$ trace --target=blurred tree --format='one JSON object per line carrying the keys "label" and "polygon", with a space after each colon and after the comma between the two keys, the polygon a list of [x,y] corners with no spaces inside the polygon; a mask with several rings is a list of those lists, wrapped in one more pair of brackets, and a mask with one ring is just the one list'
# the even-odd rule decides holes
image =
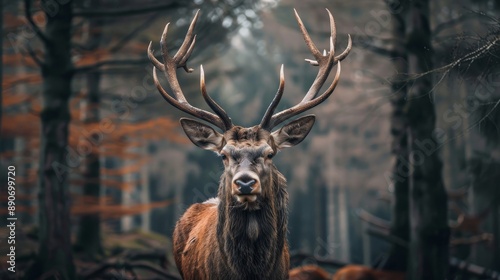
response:
{"label": "blurred tree", "polygon": [[[76,243],[76,247],[91,258],[99,257],[103,255],[101,232],[101,221],[99,215],[97,213],[88,215],[82,215],[78,227],[78,231]],[[86,100],[82,100],[81,119],[84,124],[89,123],[93,123],[98,124],[100,120],[100,89],[101,73],[97,71],[86,73],[86,79],[87,93]],[[99,147],[92,147],[90,151],[83,161],[83,177],[87,179],[83,187],[83,194],[85,197],[96,198],[94,203],[98,203],[101,192],[100,170],[101,170]],[[103,20],[98,18],[91,18],[87,20],[85,49],[91,52],[95,52],[99,50],[101,42]],[[91,7],[98,7],[102,5],[101,0],[93,0],[87,3]],[[100,135],[96,132],[86,136],[96,141],[101,140],[102,135]],[[88,141],[83,138],[82,141]]]}
{"label": "blurred tree", "polygon": [[[190,17],[193,8],[202,4],[212,9],[203,18],[203,28],[215,27],[210,36],[199,36],[199,44],[203,44],[204,40],[219,40],[219,44],[227,38],[228,31],[236,29],[237,24],[227,24],[228,20],[235,22],[237,18],[245,17],[246,7],[254,7],[259,1],[227,1],[223,3],[172,1],[166,4],[136,7],[128,4],[122,8],[107,8],[109,3],[92,3],[91,8],[85,8],[81,1],[69,2],[61,4],[50,1],[43,1],[39,3],[44,12],[46,24],[43,32],[32,17],[31,0],[24,1],[27,20],[42,43],[45,51],[43,61],[37,57],[37,53],[28,46],[28,51],[34,62],[41,66],[43,89],[43,106],[41,114],[41,128],[42,132],[40,160],[41,166],[39,181],[40,188],[39,213],[40,220],[39,253],[37,261],[30,271],[28,278],[45,273],[50,273],[50,277],[72,278],[74,273],[70,247],[70,235],[67,177],[79,169],[83,170],[83,196],[90,206],[101,203],[99,198],[101,181],[99,161],[101,147],[90,147],[90,155],[81,152],[79,140],[81,133],[77,127],[84,130],[91,131],[99,125],[99,111],[102,94],[99,90],[100,75],[114,66],[121,69],[128,64],[139,69],[150,62],[146,59],[133,59],[115,60],[113,55],[142,30],[152,22],[151,18],[122,38],[108,50],[99,48],[100,30],[104,18],[110,18],[109,22],[127,22],[127,17],[151,13],[158,15],[161,11],[168,11],[169,15],[179,10],[183,16]],[[127,147],[123,146],[122,139],[129,139],[131,134],[141,131],[144,141],[165,137],[178,142],[171,132],[174,126],[162,117],[146,125],[155,129],[168,128],[160,133],[144,133],[144,127],[135,122],[135,128],[124,126],[113,132],[113,137],[117,142],[105,144],[110,148],[106,153],[118,158],[126,156]],[[77,243],[89,256],[102,254],[100,240],[100,220],[94,211],[80,211],[78,215],[83,215],[79,229]],[[70,110],[71,85],[73,79],[77,74],[87,78],[88,105],[82,110]],[[38,75],[9,80],[10,86],[28,81],[39,82]],[[88,22],[88,41],[80,45],[77,39],[83,36],[80,27]],[[78,113],[83,113],[83,125],[77,126],[69,123],[71,118],[81,118]],[[138,172],[125,165],[116,176]],[[147,44],[143,44],[138,50],[145,51]],[[142,161],[132,163],[135,165],[144,165]],[[116,36],[106,37],[107,43]],[[145,145],[136,141],[133,145]],[[100,137],[93,134],[85,137]],[[183,25],[180,18],[177,25]],[[108,211],[103,208],[89,207]],[[105,6],[101,9],[95,8]]]}
{"label": "blurred tree", "polygon": [[[438,22],[434,28],[435,54],[435,62],[440,62],[445,65],[431,71],[438,73],[438,82],[435,87],[447,77],[449,84],[449,99],[444,114],[444,126],[448,126],[448,134],[443,138],[448,149],[449,156],[445,161],[448,166],[450,189],[464,187],[467,189],[468,200],[460,202],[475,215],[482,213],[487,205],[493,202],[496,196],[494,175],[484,171],[498,160],[498,141],[500,134],[498,128],[499,113],[498,106],[500,97],[496,90],[495,76],[498,71],[500,43],[498,24],[499,7],[497,1],[481,0],[479,1],[467,1],[465,8],[450,9],[449,1],[439,1],[435,15]],[[474,244],[470,246],[460,246],[453,253],[467,258],[476,264],[493,268],[498,267],[499,261],[492,261],[500,255],[484,244]],[[483,230],[494,232],[495,239],[500,238],[496,214],[493,210],[482,225]],[[462,233],[452,232],[456,237],[463,237],[457,235]]]}
{"label": "blurred tree", "polygon": [[[408,270],[410,279],[443,279],[447,277],[449,260],[448,253],[449,236],[447,198],[442,178],[442,164],[438,154],[437,142],[433,134],[435,128],[436,116],[433,98],[433,84],[432,75],[426,75],[415,80],[408,90],[408,99],[405,107],[408,123],[410,162],[410,256],[413,256]],[[408,15],[405,19],[406,27],[406,44],[408,52],[408,74],[414,74],[425,73],[433,69],[433,48],[431,44],[430,13],[428,0],[410,1]]]}
{"label": "blurred tree", "polygon": [[[37,35],[42,42],[45,50],[44,61],[40,62],[43,81],[43,87],[42,91],[43,105],[41,116],[41,128],[42,138],[40,150],[39,191],[39,249],[36,261],[26,279],[34,279],[45,273],[47,278],[55,279],[59,278],[68,279],[75,279],[75,269],[71,250],[70,231],[69,194],[67,186],[66,176],[59,177],[54,167],[55,164],[65,162],[66,150],[68,139],[68,128],[70,120],[69,101],[72,92],[71,83],[73,73],[71,57],[71,39],[72,1],[68,1],[63,5],[57,4],[58,11],[52,14],[46,13],[46,27],[44,32],[34,23],[31,13],[31,0],[25,0],[25,7],[26,17]],[[47,3],[42,0],[42,5]]]}
{"label": "blurred tree", "polygon": [[[474,16],[490,20],[485,24],[477,23],[462,27],[464,33],[468,31],[471,26],[480,31],[473,33],[470,39],[466,37],[460,38],[461,48],[454,52],[453,68],[457,68],[460,78],[469,80],[463,85],[462,96],[465,104],[462,108],[467,110],[463,117],[465,129],[464,134],[468,140],[465,144],[466,169],[469,181],[468,198],[467,205],[470,213],[474,215],[480,215],[490,204],[491,210],[481,225],[482,231],[493,232],[493,240],[500,240],[500,208],[497,176],[500,158],[500,131],[498,127],[500,120],[500,95],[497,87],[500,67],[500,28],[498,28],[500,9],[498,1],[480,0],[474,2],[474,8],[481,12],[474,12]],[[500,266],[500,242],[492,242],[490,247],[485,244],[476,244],[471,246],[469,258],[476,264],[494,269]]]}
{"label": "blurred tree", "polygon": [[[3,33],[1,37],[0,35],[0,85],[2,88],[2,90],[0,90],[0,133],[2,129],[1,123],[2,125],[3,109],[3,103],[2,105],[3,99]],[[3,14],[3,0],[0,0],[0,14],[4,15]],[[0,19],[0,30],[3,30],[3,16],[1,21]],[[0,141],[0,146],[1,144],[1,139]]]}
{"label": "blurred tree", "polygon": [[[404,110],[407,102],[407,89],[408,58],[406,46],[404,41],[406,28],[405,19],[408,15],[408,10],[405,2],[386,0],[386,4],[391,13],[392,18],[391,23],[392,48],[389,52],[395,73],[391,80],[391,90],[390,101],[392,108],[392,113],[390,118],[392,141],[391,151],[395,157],[395,161],[392,172],[391,192],[393,191],[391,228],[389,233],[404,240],[409,240],[410,223],[409,218],[409,191],[408,140],[407,136],[408,123],[406,115]],[[406,271],[408,259],[408,249],[396,243],[392,243],[388,258],[383,268],[393,270]],[[397,13],[393,11],[400,11]]]}
{"label": "blurred tree", "polygon": [[[394,36],[395,40],[390,40],[391,44],[391,49],[380,48],[375,45],[368,45],[364,47],[383,55],[390,56],[400,78],[393,80],[391,85],[393,89],[392,97],[391,101],[394,107],[394,101],[398,99],[398,95],[410,87],[416,93],[422,89],[422,84],[417,81],[421,78],[435,72],[442,72],[442,76],[432,86],[427,86],[428,94],[433,94],[447,74],[454,68],[459,71],[464,70],[468,75],[477,79],[474,68],[478,61],[483,61],[487,63],[481,64],[483,70],[485,65],[489,67],[493,64],[491,58],[481,59],[486,57],[484,50],[489,49],[491,54],[496,48],[496,42],[495,37],[489,37],[490,40],[484,40],[484,45],[479,47],[475,44],[467,49],[467,53],[463,55],[464,47],[459,43],[468,36],[461,36],[457,37],[457,34],[471,30],[477,30],[485,19],[482,13],[471,13],[459,14],[456,10],[448,8],[445,3],[440,3],[445,7],[439,11],[439,5],[435,5],[432,13],[428,13],[429,17],[437,18],[437,23],[431,33],[428,35],[417,25],[427,26],[431,27],[429,21],[422,20],[420,16],[409,17],[405,20],[399,16],[408,14],[408,10],[402,8],[411,2],[385,1],[389,8],[398,8],[398,12],[393,14],[393,32],[398,25],[404,32]],[[459,138],[461,133],[454,133],[457,128],[455,120],[450,118],[455,116],[457,106],[461,106],[459,99],[469,100],[472,95],[473,89],[465,90],[461,90],[466,96],[457,96],[453,91],[457,88],[464,88],[461,84],[455,81],[461,77],[454,76],[449,78],[453,86],[448,94],[450,95],[449,106],[452,110],[445,111],[444,124],[452,132],[447,138],[446,145],[452,143],[453,147],[448,147],[451,160],[448,160],[448,165],[459,165],[461,163],[455,159],[460,159],[460,152],[464,147],[455,147],[456,138]],[[406,177],[409,160],[403,161],[406,165],[401,166],[401,159],[407,158],[404,154],[397,157],[396,168],[393,172],[394,192],[395,200],[393,200],[394,206],[393,210],[397,209],[399,204],[399,211],[393,211],[393,225],[391,231],[393,235],[398,235],[405,232],[404,228],[409,225],[404,223],[408,216],[403,209],[407,209],[407,195],[403,192],[398,192],[397,184],[403,185]],[[420,138],[415,152],[424,152],[426,156],[430,153],[435,153],[435,149],[443,138],[439,139],[434,138],[430,133],[434,133],[438,137],[443,137],[443,131],[440,126],[435,131],[434,129],[427,128],[428,138],[424,141]],[[427,58],[427,67],[420,67],[420,73],[415,70],[410,71],[414,76],[408,79],[404,76],[408,71],[405,64],[407,61],[406,55],[407,48],[415,53],[420,55],[419,59]],[[403,254],[399,249],[404,250],[397,245],[393,243],[390,255],[385,267],[393,269],[402,269],[405,262],[401,262]],[[461,113],[458,127],[462,127],[465,140],[457,144],[467,146],[477,142],[468,136],[471,127],[468,121],[468,117]],[[402,127],[405,125],[404,115],[399,123],[395,123],[394,117],[397,112],[393,108],[392,129],[393,136],[402,135],[397,126]],[[455,169],[448,170],[453,178],[449,179],[451,189],[462,187],[456,183],[461,182],[457,177],[457,172],[458,168],[454,166]],[[433,106],[438,106],[443,99],[441,95],[441,99],[432,97],[418,99],[431,99]],[[437,64],[436,62],[447,63],[445,66],[433,69],[429,66],[430,62]],[[429,37],[429,44],[428,46],[417,39]],[[430,46],[431,40],[434,44],[435,48],[426,50],[421,48]],[[486,109],[480,114],[479,119],[484,119],[485,111],[494,112]],[[403,103],[402,107],[411,108],[403,98]],[[402,55],[397,53],[398,46],[403,50]],[[429,123],[434,123],[436,118],[434,114]],[[406,36],[404,34],[405,30],[411,30]],[[399,147],[403,147],[407,144],[402,142]],[[492,131],[484,128],[481,132]],[[414,84],[411,78],[415,78],[417,82]],[[395,227],[399,224],[399,234]],[[409,114],[405,109],[402,114]],[[398,80],[405,82],[399,85]],[[433,111],[437,110],[440,107],[434,107]],[[425,208],[432,209],[430,204]],[[443,214],[444,209],[440,208],[441,214]],[[443,39],[445,33],[448,40]],[[457,56],[455,52],[463,54]],[[489,104],[496,104],[492,100]],[[398,56],[403,59],[394,59]],[[420,155],[414,153],[416,158]],[[441,164],[436,163],[440,169]],[[419,65],[415,61],[413,65]],[[468,87],[471,83],[465,83]],[[414,100],[415,104],[421,104]],[[422,164],[416,164],[418,168]],[[422,95],[426,90],[422,90]],[[476,110],[476,112],[481,112],[481,110]],[[480,121],[478,123],[488,123]],[[479,205],[484,205],[485,201]],[[418,121],[422,122],[421,117]],[[428,85],[433,82],[427,82]],[[404,190],[404,187],[398,190]],[[408,240],[407,234],[405,239]],[[453,60],[450,64],[449,60]],[[418,105],[414,109],[419,108]],[[402,138],[406,140],[406,136]],[[379,41],[384,41],[380,38]],[[400,169],[397,169],[398,164]],[[460,170],[465,172],[465,169]],[[439,203],[433,202],[437,205]],[[448,114],[450,112],[454,114]],[[482,254],[483,256],[488,254]],[[476,20],[473,22],[469,21]]]}
{"label": "blurred tree", "polygon": [[[109,115],[110,102],[131,92],[114,86],[119,83],[127,86],[139,84],[133,79],[150,70],[149,61],[144,57],[145,42],[157,39],[157,34],[145,29],[153,23],[161,29],[166,21],[173,21],[169,32],[174,48],[182,36],[193,10],[203,2],[202,15],[206,16],[196,28],[199,38],[193,58],[206,64],[208,87],[223,104],[229,104],[227,111],[246,125],[253,123],[261,116],[268,99],[272,96],[267,89],[276,87],[278,64],[285,61],[287,80],[287,96],[282,107],[299,97],[298,93],[315,77],[308,67],[294,67],[299,58],[277,48],[272,49],[272,41],[286,42],[286,46],[294,47],[302,43],[289,34],[297,29],[291,13],[291,7],[276,9],[271,18],[281,16],[291,29],[275,28],[280,33],[264,43],[263,36],[253,36],[254,31],[248,27],[259,23],[242,20],[243,15],[252,15],[253,7],[229,8],[216,9],[221,1],[196,1],[197,5],[181,6],[170,10],[172,1],[159,4],[147,0],[142,3],[131,1],[120,1],[121,8],[114,8],[114,1],[107,1],[99,7],[85,6],[89,1],[75,1],[75,13],[78,17],[73,20],[72,47],[72,58],[77,69],[70,111],[72,119],[80,119],[86,110],[79,105],[88,98],[79,89],[87,86],[85,79],[96,74],[102,77],[98,107],[103,118]],[[100,199],[91,199],[78,193],[90,185],[125,192],[136,192],[139,181],[124,182],[123,177],[127,172],[134,173],[145,166],[158,170],[158,189],[169,188],[165,191],[155,190],[154,201],[162,201],[167,197],[178,195],[182,191],[185,204],[193,203],[193,197],[201,200],[215,194],[216,189],[204,187],[209,183],[216,182],[220,173],[217,167],[211,172],[217,176],[201,176],[202,172],[191,172],[200,168],[191,158],[184,162],[192,168],[175,169],[180,177],[186,177],[188,183],[175,181],[165,169],[172,169],[168,166],[157,167],[137,159],[148,158],[146,154],[130,150],[134,146],[143,146],[162,137],[170,142],[180,142],[184,137],[171,133],[167,135],[159,132],[165,130],[171,132],[175,129],[176,121],[171,125],[168,119],[152,123],[146,120],[165,114],[179,116],[164,109],[163,103],[157,102],[159,95],[152,91],[150,95],[135,108],[129,110],[128,119],[112,119],[117,128],[112,137],[91,154],[112,158],[116,162],[129,161],[129,166],[101,166],[100,174],[95,180],[87,176],[86,161],[81,163],[81,168],[72,168],[69,182],[73,191],[72,199],[78,202],[78,210],[71,209],[76,216],[107,216],[108,203],[118,207],[119,201],[108,202],[108,194]],[[495,73],[493,56],[498,56],[498,33],[487,32],[488,26],[481,23],[485,20],[469,21],[486,16],[473,12],[462,15],[458,6],[453,6],[453,1],[437,1],[431,9],[433,29],[434,65],[453,62],[440,70],[459,69],[464,76],[449,78],[449,100],[439,100],[441,93],[434,99],[437,112],[441,113],[458,103],[468,103],[475,93],[486,94],[495,91],[496,78],[489,75]],[[298,161],[300,155],[321,149],[322,153],[318,154],[317,160],[324,163],[321,169],[323,173],[331,172],[326,162],[337,162],[334,169],[340,170],[335,177],[328,177],[327,183],[346,180],[353,196],[367,194],[363,188],[382,188],[386,185],[362,179],[370,176],[376,179],[381,172],[381,166],[388,162],[386,147],[362,150],[361,146],[373,146],[367,136],[363,138],[363,127],[356,123],[355,110],[341,112],[333,103],[344,105],[335,101],[319,110],[319,114],[328,114],[328,118],[321,118],[316,127],[317,135],[331,133],[342,139],[349,139],[349,144],[338,149],[345,153],[325,153],[325,146],[334,150],[333,139],[298,150],[293,156],[277,158],[277,164],[291,170],[287,176],[290,180],[292,190],[303,184],[321,184],[321,180],[312,180],[319,169],[312,167],[310,162]],[[457,157],[443,157],[445,164],[450,165],[456,162],[457,168],[446,174],[447,180],[464,184],[467,164],[472,175],[471,183],[474,189],[470,192],[471,200],[463,206],[474,213],[482,210],[483,206],[491,201],[496,184],[492,169],[486,167],[497,159],[498,151],[493,141],[498,137],[497,99],[492,95],[491,101],[479,100],[484,106],[467,108],[464,114],[453,111],[453,116],[462,119],[459,131],[452,127],[456,123],[445,118],[443,127],[448,133],[449,138],[460,137],[463,131],[478,125],[474,135],[457,143],[457,147],[450,149],[450,154]],[[2,154],[3,159],[18,161],[38,158],[38,115],[40,105],[34,96],[32,89],[42,82],[39,75],[30,72],[36,64],[28,56],[3,48],[3,94],[2,138],[4,142],[19,142],[16,137],[27,139],[24,145],[16,145],[15,151],[7,144],[7,152]],[[393,62],[393,67],[399,75],[394,76],[390,101],[393,107],[391,119],[393,139],[393,154],[398,161],[392,167],[395,196],[392,235],[408,236],[409,228],[407,194],[402,186],[406,184],[403,160],[409,157],[403,153],[398,158],[398,148],[404,148],[406,127],[405,116],[398,115],[406,104],[402,99],[405,90],[403,82],[408,71],[401,63],[404,58]],[[307,244],[307,248],[314,248],[316,234],[308,230],[323,224],[327,217],[337,222],[336,215],[316,215],[327,212],[318,203],[313,206],[310,202],[322,195],[313,190],[303,193],[292,194],[291,198],[299,203],[304,196],[309,196],[307,212],[296,211],[291,213],[291,221],[295,219],[298,223],[290,222],[290,244]],[[349,21],[348,28],[356,25],[357,15],[362,14],[362,24],[367,28],[372,22],[369,13],[383,6],[383,1],[362,4],[362,9],[354,3],[338,3],[333,6],[339,12],[334,14],[339,23]],[[352,56],[342,75],[353,76],[357,84],[347,90],[356,100],[364,115],[368,102],[374,101],[359,92],[361,87],[365,92],[370,90],[358,75],[361,67]],[[102,21],[104,34],[100,47],[96,50],[89,49],[85,42],[87,22],[92,20]],[[171,159],[172,150],[205,159],[200,166],[218,166],[220,160],[190,150],[186,152],[182,145],[174,144],[160,147],[167,153],[155,156]],[[302,10],[314,10],[312,17],[305,17],[306,25],[311,27],[312,34],[321,35],[320,27],[324,22],[323,11],[312,2],[303,4]],[[76,151],[83,130],[91,131],[97,123],[82,124],[76,120],[70,123],[69,148]],[[198,78],[194,75],[181,75],[180,79],[195,104],[200,104]],[[471,256],[475,263],[481,261],[483,266],[488,266],[494,254],[498,265],[500,253],[482,245],[481,251],[474,249]],[[464,8],[484,11],[487,16],[495,16],[496,2],[489,0],[473,1],[465,0]],[[406,52],[405,37],[400,31],[398,35],[382,38],[380,42],[392,42],[390,51],[381,53],[395,58],[393,51],[399,47],[404,48],[401,53]],[[352,155],[354,147],[361,151],[359,156],[367,161],[367,170],[352,172],[351,166],[346,158]],[[162,232],[168,234],[176,218],[176,213],[167,212],[169,216],[163,214],[153,225],[156,229],[161,228]],[[398,250],[399,245],[393,245],[387,267],[404,267],[406,254]],[[492,211],[481,226],[485,229],[496,228],[495,235],[499,236],[498,211]],[[35,186],[37,178],[34,165],[21,178],[26,186]],[[6,32],[4,43],[9,40],[16,29],[7,13],[3,19]],[[352,230],[348,233],[336,223],[331,223],[330,232],[344,230],[351,240],[351,249],[356,245],[356,237]],[[375,65],[371,60],[375,56],[364,56],[363,69],[385,68],[388,64]],[[227,36],[227,31],[241,24],[247,28],[236,36]],[[399,14],[395,14],[391,25],[405,25]],[[347,116],[343,124],[336,115],[330,114],[336,110]],[[478,149],[483,149],[487,153],[492,151],[490,158],[475,154]],[[381,133],[373,138],[386,143],[386,133]],[[378,150],[385,154],[375,162],[373,152]],[[296,172],[291,166],[303,165],[305,172]],[[272,31],[273,26],[257,31],[265,35]],[[331,199],[332,209],[340,205],[338,199]],[[131,121],[142,129],[121,125]],[[375,131],[385,131],[378,123],[371,128]],[[170,20],[154,21],[165,14]],[[343,78],[340,88],[352,81]],[[21,62],[31,67],[14,68]],[[148,205],[135,200],[130,207],[137,205]],[[372,249],[383,248],[377,240]],[[42,27],[42,22],[36,20],[38,14],[34,8],[35,21]],[[467,163],[461,154],[467,148]],[[134,215],[140,212],[120,211],[129,215]],[[352,207],[354,201],[346,201],[346,207]],[[468,118],[472,111],[477,114],[477,118]],[[229,45],[233,46],[236,51],[226,51]],[[26,25],[22,20],[16,19],[20,26]],[[176,205],[160,211],[171,211]],[[337,97],[341,102],[343,89]],[[356,130],[360,130],[359,134],[347,133]],[[308,56],[301,52],[300,60]],[[449,28],[460,24],[461,29]],[[452,188],[457,184],[445,182]],[[221,71],[210,71],[211,66]],[[332,127],[343,127],[333,132]],[[301,1],[283,1],[297,4]],[[85,202],[91,211],[85,211]],[[108,219],[100,219],[104,223],[108,224]],[[404,172],[398,172],[398,167],[402,167]],[[26,108],[33,113],[26,115]],[[8,6],[4,3],[4,10],[9,10]],[[340,232],[335,232],[333,236],[340,236]],[[398,2],[387,0],[386,4]],[[25,91],[20,84],[28,86]],[[29,211],[34,211],[33,202]],[[36,42],[32,41],[33,47],[37,47]],[[140,222],[134,217],[135,225]],[[390,29],[395,26],[381,26]],[[227,38],[231,39],[233,44],[228,43]],[[94,29],[92,36],[98,35]],[[485,138],[489,144],[483,145]],[[437,92],[446,93],[439,88]],[[211,23],[218,26],[213,29]],[[402,39],[393,41],[393,37]],[[328,197],[340,197],[335,194]],[[337,242],[333,238],[328,242]],[[464,34],[457,39],[457,34]],[[465,82],[458,82],[461,77]],[[256,1],[240,1],[247,3]],[[500,246],[498,242],[492,246]],[[345,37],[339,33],[339,38]],[[228,53],[223,59],[218,59]],[[145,140],[140,140],[143,134]]]}

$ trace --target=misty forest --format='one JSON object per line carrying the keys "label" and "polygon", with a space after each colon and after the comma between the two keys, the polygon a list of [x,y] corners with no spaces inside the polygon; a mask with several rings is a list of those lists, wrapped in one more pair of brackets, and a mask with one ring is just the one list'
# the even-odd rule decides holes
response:
{"label": "misty forest", "polygon": [[[500,279],[500,1],[492,0],[361,0],[357,1],[295,0],[145,0],[0,0],[1,18],[0,103],[0,201],[0,280],[93,279],[192,279],[205,263],[210,271],[225,270],[241,273],[239,279],[274,279],[278,270],[289,279],[381,280],[386,279]],[[262,162],[275,166],[286,180],[283,191],[288,193],[288,205],[271,216],[279,226],[269,229],[260,218],[250,218],[247,231],[222,223],[227,174],[234,159],[225,157],[230,141],[232,124],[247,128],[260,125],[259,137],[271,137],[266,146],[276,152],[251,161],[241,159],[237,168]],[[200,223],[218,242],[205,239],[211,257],[201,258],[192,266],[184,259],[181,270],[178,259],[200,251],[197,236],[187,241],[191,249],[178,249],[174,227],[188,207],[220,195],[218,223],[201,218]],[[246,202],[248,217],[283,205],[274,201],[262,178],[240,178],[236,183],[242,195],[228,196],[228,203]],[[243,260],[223,252],[236,252],[248,244],[236,237],[246,234],[258,244]],[[278,254],[284,262],[269,271],[251,268],[252,264],[277,262]],[[281,240],[288,240],[288,248],[258,245]],[[178,121],[183,117],[193,118],[194,112],[207,122]],[[195,44],[187,31],[194,17]],[[255,179],[263,192],[253,196]],[[248,272],[237,268],[248,259]],[[315,123],[310,132],[311,119],[307,114],[315,114]],[[278,113],[267,119],[268,107]],[[218,244],[231,229],[229,241]],[[182,92],[192,107],[184,107]],[[181,232],[191,225],[179,222]],[[328,99],[315,102],[330,93]]]}

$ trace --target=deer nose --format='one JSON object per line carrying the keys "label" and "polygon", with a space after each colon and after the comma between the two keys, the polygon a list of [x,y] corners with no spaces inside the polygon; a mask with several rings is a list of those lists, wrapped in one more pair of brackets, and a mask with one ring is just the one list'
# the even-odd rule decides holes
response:
{"label": "deer nose", "polygon": [[240,178],[235,181],[235,183],[238,187],[240,194],[245,195],[251,194],[251,193],[253,190],[253,186],[255,185],[256,181],[255,179],[249,178]]}

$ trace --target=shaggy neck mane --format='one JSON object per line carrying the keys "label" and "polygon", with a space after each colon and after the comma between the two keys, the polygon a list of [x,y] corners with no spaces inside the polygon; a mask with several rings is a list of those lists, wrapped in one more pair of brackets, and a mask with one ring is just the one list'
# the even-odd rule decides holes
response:
{"label": "shaggy neck mane", "polygon": [[272,279],[280,260],[286,240],[288,215],[287,211],[288,197],[286,190],[286,181],[284,177],[273,165],[269,182],[263,186],[264,193],[259,200],[259,210],[248,210],[238,204],[229,192],[229,188],[225,175],[222,176],[219,194],[220,203],[218,210],[217,239],[222,259],[238,278],[245,277],[251,279]]}

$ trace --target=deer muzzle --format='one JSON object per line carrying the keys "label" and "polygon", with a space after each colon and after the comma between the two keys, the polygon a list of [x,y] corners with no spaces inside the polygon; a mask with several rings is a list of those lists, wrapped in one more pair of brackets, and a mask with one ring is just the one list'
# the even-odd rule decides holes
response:
{"label": "deer muzzle", "polygon": [[236,197],[239,202],[252,202],[256,200],[258,195],[260,195],[261,191],[260,181],[258,177],[255,173],[248,171],[243,172],[239,172],[233,177],[232,188],[232,194],[236,196]]}

